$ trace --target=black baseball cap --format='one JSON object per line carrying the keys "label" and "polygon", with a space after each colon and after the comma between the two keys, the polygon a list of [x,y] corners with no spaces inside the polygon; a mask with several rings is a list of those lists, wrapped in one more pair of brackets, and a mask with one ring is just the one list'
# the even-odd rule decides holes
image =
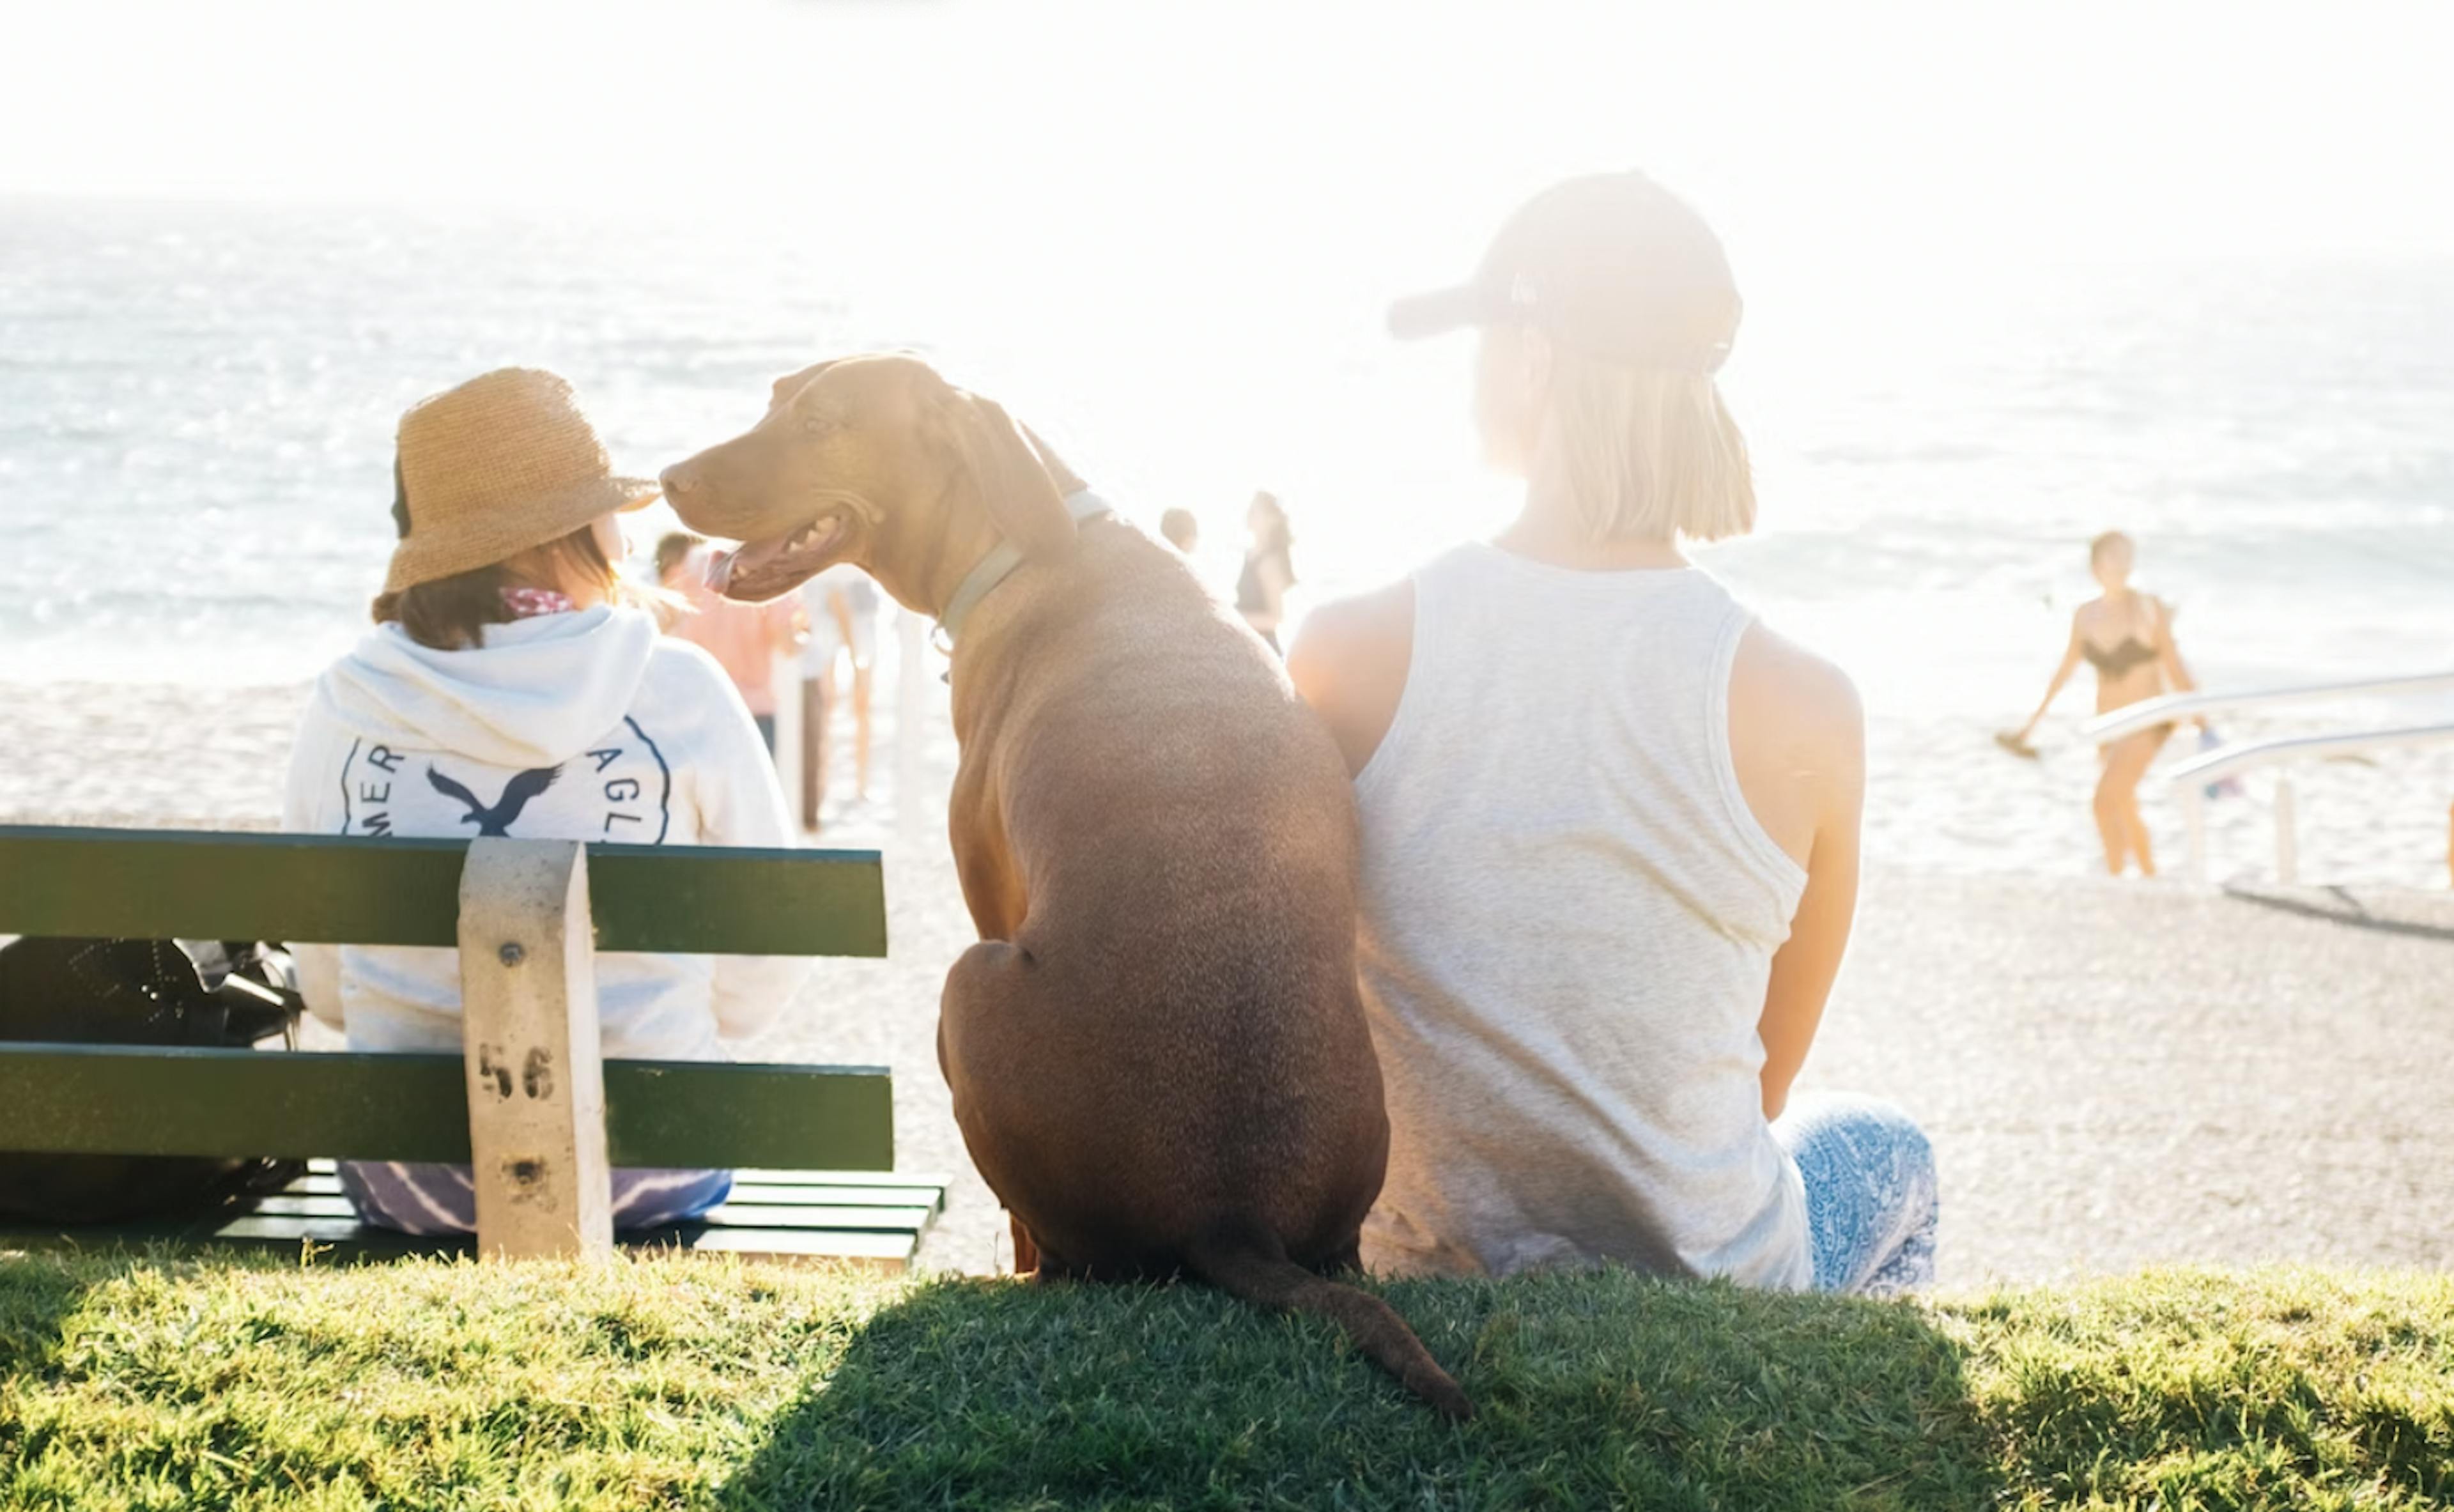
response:
{"label": "black baseball cap", "polygon": [[1559,344],[1593,356],[1650,368],[1714,373],[1731,351],[1742,306],[1719,238],[1692,208],[1641,172],[1629,171],[1571,178],[1543,191],[1518,210],[1501,228],[1469,283],[1400,300],[1388,311],[1389,329],[1398,339],[1414,339],[1470,326],[1518,322],[1539,328]]}

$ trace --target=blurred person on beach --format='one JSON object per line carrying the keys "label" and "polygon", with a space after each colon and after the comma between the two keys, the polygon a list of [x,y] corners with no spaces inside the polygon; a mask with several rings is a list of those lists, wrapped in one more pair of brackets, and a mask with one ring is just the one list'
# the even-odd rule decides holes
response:
{"label": "blurred person on beach", "polygon": [[834,747],[832,716],[837,704],[837,663],[849,661],[855,801],[866,802],[870,796],[873,737],[874,675],[880,600],[873,580],[856,566],[841,562],[824,570],[805,583],[800,592],[810,634],[803,647],[801,694],[806,747],[800,795],[803,824],[812,832],[819,831]]}
{"label": "blurred person on beach", "polygon": [[1199,531],[1197,517],[1190,511],[1177,506],[1164,510],[1159,522],[1159,534],[1178,554],[1189,558],[1194,556],[1198,550]]}
{"label": "blurred person on beach", "polygon": [[656,541],[652,559],[652,570],[647,581],[657,590],[647,605],[662,629],[671,632],[689,611],[688,601],[666,586],[706,542],[705,538],[685,531],[673,531],[665,534]]}
{"label": "blurred person on beach", "polygon": [[[2136,553],[2128,535],[2109,531],[2090,542],[2088,561],[2102,593],[2075,611],[2065,652],[2040,704],[2022,728],[1997,735],[1997,742],[2023,758],[2037,756],[2029,738],[2083,660],[2097,675],[2097,713],[2101,716],[2163,694],[2192,692],[2196,687],[2172,636],[2172,610],[2160,599],[2131,587]],[[2091,803],[2108,872],[2118,877],[2134,859],[2142,877],[2156,876],[2150,835],[2137,804],[2139,784],[2175,728],[2167,721],[2103,745],[2099,751],[2102,772]]]}
{"label": "blurred person on beach", "polygon": [[1387,1089],[1391,1134],[1387,1183],[1363,1233],[1366,1262],[1382,1271],[1488,1274],[1605,1262],[1773,1288],[1887,1293],[1931,1280],[1938,1200],[1932,1150],[1901,1109],[1864,1097],[1792,1095],[1851,933],[1858,881],[1864,741],[1859,697],[1842,672],[1766,629],[1679,545],[1744,534],[1757,514],[1747,451],[1714,379],[1735,335],[1741,306],[1719,240],[1693,210],[1639,173],[1611,173],[1557,184],[1509,219],[1468,285],[1398,304],[1390,324],[1403,337],[1472,325],[1480,332],[1474,406],[1487,461],[1525,483],[1521,512],[1495,539],[1451,550],[1387,588],[1316,609],[1289,658],[1296,689],[1322,714],[1354,772],[1363,844],[1359,971]]}
{"label": "blurred person on beach", "polygon": [[771,754],[774,751],[776,697],[774,668],[776,658],[800,645],[804,626],[797,606],[789,598],[755,606],[726,599],[708,587],[704,575],[709,554],[702,538],[676,531],[659,540],[656,554],[659,586],[680,601],[681,611],[666,619],[666,631],[707,650],[731,678],[753,716],[757,732]]}
{"label": "blurred person on beach", "polygon": [[1285,616],[1286,596],[1297,581],[1292,560],[1293,536],[1287,515],[1275,494],[1258,491],[1249,503],[1246,520],[1249,541],[1236,593],[1236,609],[1276,652],[1280,649],[1278,634]]}
{"label": "blurred person on beach", "polygon": [[[603,447],[565,381],[542,371],[494,371],[412,407],[399,423],[392,512],[397,538],[370,635],[320,676],[295,739],[283,818],[291,833],[381,837],[506,837],[654,844],[781,846],[793,843],[783,796],[744,702],[719,667],[699,648],[663,635],[616,570],[624,554],[616,514],[654,500],[656,484],[613,475]],[[800,960],[617,953],[595,962],[605,1057],[712,1060],[774,1020],[807,973]],[[453,949],[302,945],[295,952],[308,1007],[361,1052],[456,1052],[461,1048],[459,974]],[[475,1196],[466,1166],[343,1161],[342,1187],[367,1221],[423,1236],[473,1231]],[[725,1200],[730,1171],[621,1169],[613,1178],[615,1226],[639,1229],[694,1217]]]}

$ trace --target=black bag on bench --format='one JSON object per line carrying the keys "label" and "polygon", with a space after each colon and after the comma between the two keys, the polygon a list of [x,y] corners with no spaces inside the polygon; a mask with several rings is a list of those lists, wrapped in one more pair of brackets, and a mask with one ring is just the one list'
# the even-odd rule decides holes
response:
{"label": "black bag on bench", "polygon": [[[300,1007],[286,953],[255,943],[25,937],[0,948],[0,1041],[244,1048],[293,1029]],[[197,1214],[238,1198],[277,1190],[303,1172],[302,1161],[0,1152],[0,1217],[42,1222],[82,1223]]]}

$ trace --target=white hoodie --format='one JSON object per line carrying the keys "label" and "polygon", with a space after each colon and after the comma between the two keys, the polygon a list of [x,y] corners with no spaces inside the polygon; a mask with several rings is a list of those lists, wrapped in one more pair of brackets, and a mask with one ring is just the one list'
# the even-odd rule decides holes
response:
{"label": "white hoodie", "polygon": [[[379,627],[319,678],[292,752],[284,827],[297,833],[424,837],[495,835],[618,842],[784,847],[793,843],[789,816],[772,764],[744,703],[714,660],[695,646],[662,636],[645,613],[601,606],[488,627],[482,648],[443,652],[418,645],[392,623]],[[605,954],[595,961],[604,1055],[610,1058],[721,1059],[720,1041],[754,1035],[784,1008],[808,970],[797,958]],[[304,945],[296,953],[310,1010],[367,1051],[452,1051],[461,1046],[457,957],[452,949]]]}

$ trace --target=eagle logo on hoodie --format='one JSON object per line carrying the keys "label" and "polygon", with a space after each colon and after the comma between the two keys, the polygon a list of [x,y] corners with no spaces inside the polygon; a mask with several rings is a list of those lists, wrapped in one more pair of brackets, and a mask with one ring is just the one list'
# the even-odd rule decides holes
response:
{"label": "eagle logo on hoodie", "polygon": [[509,837],[509,828],[532,799],[551,788],[561,774],[561,765],[519,772],[508,780],[498,802],[491,807],[482,804],[465,785],[442,774],[431,762],[427,768],[427,781],[435,791],[461,803],[468,811],[460,822],[476,824],[479,837]]}
{"label": "eagle logo on hoodie", "polygon": [[[636,721],[626,716],[614,730],[563,763],[512,771],[450,751],[415,752],[360,738],[353,740],[342,765],[343,834],[449,836],[510,837],[516,824],[530,837],[654,844],[664,842],[671,821],[674,781],[662,753]],[[479,796],[496,780],[503,784],[492,803]]]}

